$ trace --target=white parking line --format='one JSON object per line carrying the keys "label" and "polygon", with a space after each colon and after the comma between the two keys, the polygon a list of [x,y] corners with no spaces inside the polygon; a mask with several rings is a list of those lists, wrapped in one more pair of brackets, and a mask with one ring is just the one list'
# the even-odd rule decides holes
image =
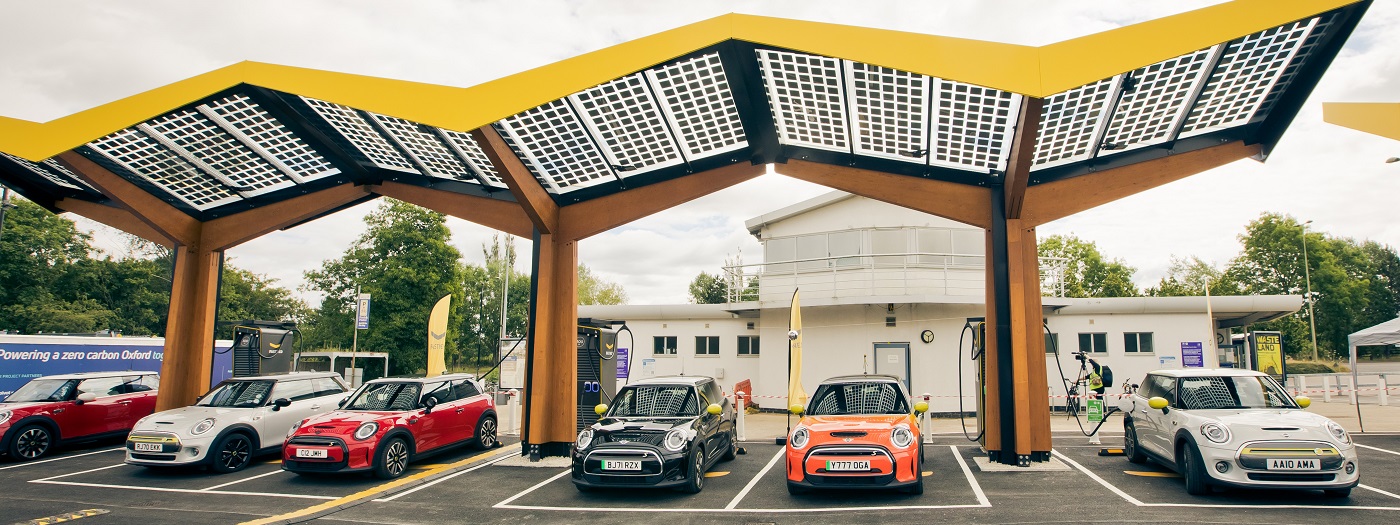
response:
{"label": "white parking line", "polygon": [[0,467],[0,470],[5,470],[23,467],[64,460],[79,457],[103,453],[124,450],[123,448],[118,447],[114,448],[101,450],[79,454],[42,460]]}
{"label": "white parking line", "polygon": [[1359,484],[1358,486],[1364,489],[1368,490],[1388,496],[1393,498],[1400,499],[1400,495],[1383,490],[1372,487],[1364,484]]}
{"label": "white parking line", "polygon": [[[1104,480],[1078,463],[1057,451],[1052,451],[1053,454],[1129,502],[1140,507],[1174,507],[1197,508],[1246,509],[1318,509],[1363,510],[1400,511],[1400,507],[1366,506],[1305,505],[1272,505],[1250,504],[1205,504],[1183,503],[1145,503],[1127,494]],[[1363,485],[1359,486],[1399,498],[1400,497]]]}
{"label": "white parking line", "polygon": [[780,458],[783,456],[787,449],[783,447],[773,457],[759,473],[753,478],[746,485],[728,504],[724,510],[734,510],[740,502],[750,491],[763,476],[767,474]]}
{"label": "white parking line", "polygon": [[89,487],[149,491],[183,493],[231,495],[261,496],[303,499],[332,500],[338,497],[275,493],[228,491],[149,487],[141,487],[105,484],[41,480],[34,480],[29,483],[35,483]]}
{"label": "white parking line", "polygon": [[280,469],[254,476],[233,481],[198,490],[202,491],[210,491],[232,485],[277,474],[284,472]]}
{"label": "white parking line", "polygon": [[474,471],[514,457],[516,457],[512,454],[505,454],[498,458],[476,466],[438,479],[418,486],[406,491],[401,492],[385,498],[376,499],[371,501],[382,503],[391,501],[448,480]]}
{"label": "white parking line", "polygon": [[31,481],[32,482],[41,482],[88,473],[110,469],[125,466],[125,463],[118,463],[118,464],[70,473],[40,479]]}
{"label": "white parking line", "polygon": [[493,506],[495,508],[508,508],[510,503],[562,477],[571,473],[571,469],[566,469],[558,474],[547,479],[519,493]]}
{"label": "white parking line", "polygon": [[1400,455],[1400,452],[1398,452],[1360,444],[1356,442],[1355,446],[1367,449],[1386,453],[1394,455]]}
{"label": "white parking line", "polygon": [[981,506],[986,507],[990,507],[991,505],[980,485],[976,480],[974,475],[965,461],[961,456],[956,446],[949,446],[955,458],[958,462],[974,492]]}

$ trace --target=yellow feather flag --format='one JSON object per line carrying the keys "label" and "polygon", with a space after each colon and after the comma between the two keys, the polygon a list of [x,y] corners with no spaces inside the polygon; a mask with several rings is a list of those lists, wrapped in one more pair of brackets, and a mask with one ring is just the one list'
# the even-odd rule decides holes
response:
{"label": "yellow feather flag", "polygon": [[439,300],[431,311],[428,326],[427,353],[427,361],[426,377],[433,377],[446,373],[445,356],[445,346],[447,331],[448,313],[451,296],[447,295]]}
{"label": "yellow feather flag", "polygon": [[802,332],[798,291],[795,290],[792,299],[789,337],[790,341],[790,360],[788,398],[788,407],[797,406],[805,407],[808,396],[803,388],[801,380],[802,372]]}

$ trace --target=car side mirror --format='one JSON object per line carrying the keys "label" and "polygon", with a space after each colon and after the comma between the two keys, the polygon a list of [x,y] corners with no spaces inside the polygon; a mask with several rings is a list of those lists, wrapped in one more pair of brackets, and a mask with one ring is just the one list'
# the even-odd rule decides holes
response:
{"label": "car side mirror", "polygon": [[600,404],[595,405],[594,411],[596,415],[601,416],[606,413],[609,408],[607,404]]}
{"label": "car side mirror", "polygon": [[89,392],[85,392],[78,395],[75,401],[75,404],[81,405],[87,402],[95,401],[97,398],[96,394]]}
{"label": "car side mirror", "polygon": [[707,408],[707,412],[712,415],[718,415],[722,413],[723,409],[721,405],[711,403]]}
{"label": "car side mirror", "polygon": [[789,412],[795,415],[803,415],[805,411],[801,405],[795,404],[789,407]]}
{"label": "car side mirror", "polygon": [[437,402],[436,398],[431,396],[424,399],[422,403],[424,410],[425,415],[431,412],[432,409],[436,406]]}
{"label": "car side mirror", "polygon": [[1164,415],[1169,412],[1168,407],[1169,403],[1165,398],[1159,397],[1153,397],[1148,400],[1148,406],[1153,409],[1161,410]]}
{"label": "car side mirror", "polygon": [[1299,396],[1294,399],[1296,404],[1301,408],[1306,409],[1311,405],[1311,399],[1306,396]]}
{"label": "car side mirror", "polygon": [[928,411],[929,407],[928,402],[920,401],[914,404],[914,412],[917,414],[922,414]]}
{"label": "car side mirror", "polygon": [[291,400],[287,398],[278,398],[273,401],[273,411],[280,411],[280,409],[290,406]]}

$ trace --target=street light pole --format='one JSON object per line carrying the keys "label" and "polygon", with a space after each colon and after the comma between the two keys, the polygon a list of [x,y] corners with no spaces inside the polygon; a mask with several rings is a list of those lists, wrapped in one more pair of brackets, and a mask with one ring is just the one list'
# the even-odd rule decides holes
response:
{"label": "street light pole", "polygon": [[1313,304],[1314,298],[1311,291],[1310,274],[1310,269],[1308,261],[1306,237],[1308,226],[1314,221],[1308,220],[1303,225],[1303,250],[1305,277],[1307,296],[1307,301],[1310,324],[1310,331],[1312,343],[1312,358],[1315,362],[1319,359],[1316,335],[1315,317]]}
{"label": "street light pole", "polygon": [[8,208],[13,207],[10,203],[9,194],[9,187],[0,186],[0,239],[3,239],[4,225],[6,212]]}

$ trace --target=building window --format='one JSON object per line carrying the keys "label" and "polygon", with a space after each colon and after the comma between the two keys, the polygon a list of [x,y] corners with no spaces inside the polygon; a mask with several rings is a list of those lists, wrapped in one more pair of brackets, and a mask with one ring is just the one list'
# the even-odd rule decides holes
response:
{"label": "building window", "polygon": [[675,355],[677,352],[677,336],[654,336],[654,355]]}
{"label": "building window", "polygon": [[1153,334],[1149,332],[1124,332],[1124,349],[1125,353],[1153,353]]}
{"label": "building window", "polygon": [[1045,335],[1045,342],[1044,340],[1045,352],[1048,354],[1053,354],[1057,353],[1058,337],[1057,333],[1047,333]]}
{"label": "building window", "polygon": [[719,355],[719,336],[696,336],[696,355]]}
{"label": "building window", "polygon": [[759,340],[759,336],[738,336],[737,347],[737,354],[741,356],[746,355],[759,355],[760,351]]}
{"label": "building window", "polygon": [[1106,333],[1079,333],[1079,351],[1085,353],[1107,353],[1107,340]]}

